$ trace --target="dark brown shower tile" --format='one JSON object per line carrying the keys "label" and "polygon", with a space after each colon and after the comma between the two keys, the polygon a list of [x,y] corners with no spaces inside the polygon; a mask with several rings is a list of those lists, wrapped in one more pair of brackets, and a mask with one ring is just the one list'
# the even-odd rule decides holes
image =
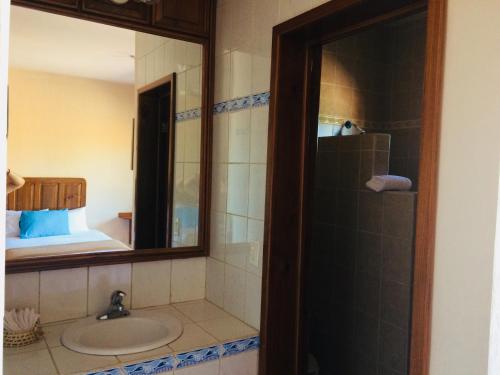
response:
{"label": "dark brown shower tile", "polygon": [[329,137],[322,137],[318,138],[318,151],[321,152],[334,152],[338,151],[338,141],[340,137],[336,137],[333,136]]}
{"label": "dark brown shower tile", "polygon": [[368,315],[361,312],[357,312],[356,315],[355,329],[354,344],[354,353],[356,358],[360,354],[370,361],[376,361],[379,350],[379,330],[378,326],[379,324],[378,320]]}
{"label": "dark brown shower tile", "polygon": [[359,151],[357,152],[339,152],[338,167],[339,170],[338,175],[338,186],[342,188],[357,188],[359,183],[360,167],[360,155]]}
{"label": "dark brown shower tile", "polygon": [[315,189],[314,196],[314,216],[315,220],[326,223],[334,224],[335,220],[336,206],[336,201],[335,192],[330,190],[320,189]]}
{"label": "dark brown shower tile", "polygon": [[355,353],[355,359],[353,362],[353,369],[348,373],[354,375],[378,375],[378,370],[377,361],[374,359],[369,359],[364,356],[364,353]]}
{"label": "dark brown shower tile", "polygon": [[387,235],[409,239],[413,239],[415,227],[415,207],[416,197],[415,193],[409,192],[385,192],[383,195],[383,233]]}
{"label": "dark brown shower tile", "polygon": [[344,136],[338,137],[338,150],[342,152],[350,152],[359,151],[361,146],[361,137],[363,136],[357,135],[353,136]]}
{"label": "dark brown shower tile", "polygon": [[330,269],[329,275],[332,281],[333,289],[331,296],[333,297],[333,302],[342,304],[346,306],[346,308],[351,308],[354,306],[355,294],[355,280],[353,271],[342,267],[335,266]]}
{"label": "dark brown shower tile", "polygon": [[336,227],[332,224],[317,222],[315,222],[313,226],[312,247],[312,254],[330,254],[333,258],[335,243],[335,237]]}
{"label": "dark brown shower tile", "polygon": [[338,153],[334,152],[320,152],[317,157],[316,176],[316,186],[321,188],[328,189],[335,189],[337,184],[338,176],[338,170],[337,159]]}
{"label": "dark brown shower tile", "polygon": [[380,298],[379,294],[380,288],[380,277],[363,272],[356,272],[355,281],[355,309],[369,315],[375,319],[379,319],[379,312]]}
{"label": "dark brown shower tile", "polygon": [[409,134],[408,129],[395,129],[391,131],[391,148],[390,152],[392,157],[408,157],[409,143]]}
{"label": "dark brown shower tile", "polygon": [[359,189],[366,189],[366,182],[372,178],[374,171],[374,151],[361,151],[360,156],[361,160],[360,161],[360,168],[359,172],[360,176],[359,181]]}
{"label": "dark brown shower tile", "polygon": [[356,253],[356,270],[360,272],[365,272],[377,276],[380,274],[382,262],[382,240],[381,235],[364,232],[359,232],[358,246]]}
{"label": "dark brown shower tile", "polygon": [[380,332],[379,360],[382,365],[388,368],[405,373],[407,369],[408,349],[408,333],[398,328],[386,323],[382,322]]}
{"label": "dark brown shower tile", "polygon": [[410,330],[410,286],[395,282],[395,281],[385,279],[382,280],[381,297],[381,319],[396,326],[405,330]]}
{"label": "dark brown shower tile", "polygon": [[353,228],[357,227],[358,196],[358,192],[356,191],[345,189],[338,189],[337,194],[335,216],[335,222],[337,226]]}
{"label": "dark brown shower tile", "polygon": [[376,135],[371,133],[366,133],[360,137],[360,149],[364,151],[370,151],[374,150],[375,147]]}
{"label": "dark brown shower tile", "polygon": [[389,173],[392,175],[402,176],[406,177],[407,175],[407,167],[408,159],[405,157],[393,157],[391,154],[390,158],[390,162]]}
{"label": "dark brown shower tile", "polygon": [[375,137],[375,150],[378,151],[390,151],[391,134],[376,134]]}
{"label": "dark brown shower tile", "polygon": [[413,261],[413,242],[407,239],[396,238],[394,237],[382,236],[382,279],[391,280],[402,283],[406,285],[410,285],[412,276],[411,272],[411,268]]}
{"label": "dark brown shower tile", "polygon": [[408,156],[411,157],[419,157],[420,149],[420,128],[410,128],[412,129],[408,129]]}
{"label": "dark brown shower tile", "polygon": [[374,155],[373,175],[387,175],[389,171],[389,152],[380,151],[376,151]]}
{"label": "dark brown shower tile", "polygon": [[407,375],[403,373],[404,372],[394,370],[383,366],[379,366],[378,369],[378,375]]}
{"label": "dark brown shower tile", "polygon": [[359,194],[359,230],[375,233],[380,233],[382,229],[382,224],[383,220],[382,216],[383,208],[383,194],[373,192],[369,191],[360,191]]}
{"label": "dark brown shower tile", "polygon": [[358,241],[357,234],[356,230],[351,228],[345,227],[336,227],[337,232],[334,250],[334,265],[341,266],[347,269],[354,271],[355,260],[356,254],[356,250],[358,247]]}

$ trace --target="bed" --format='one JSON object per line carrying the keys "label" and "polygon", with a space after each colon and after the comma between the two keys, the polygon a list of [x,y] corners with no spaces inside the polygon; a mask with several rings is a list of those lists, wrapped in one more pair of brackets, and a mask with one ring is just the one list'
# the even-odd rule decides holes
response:
{"label": "bed", "polygon": [[[6,261],[31,258],[50,257],[64,255],[126,251],[132,250],[127,246],[97,230],[87,230],[81,232],[64,235],[24,239],[17,237],[6,237]],[[85,207],[86,203],[86,181],[82,178],[64,178],[28,177],[23,187],[9,194],[7,198],[7,209],[15,211],[48,209],[53,210],[66,208],[70,210]]]}

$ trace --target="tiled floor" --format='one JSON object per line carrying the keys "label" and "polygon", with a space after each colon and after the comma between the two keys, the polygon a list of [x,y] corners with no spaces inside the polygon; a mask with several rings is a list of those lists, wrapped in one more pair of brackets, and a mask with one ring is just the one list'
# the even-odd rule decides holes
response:
{"label": "tiled floor", "polygon": [[159,358],[168,354],[188,351],[226,342],[231,340],[249,337],[257,335],[257,331],[205,300],[192,301],[147,309],[171,314],[181,320],[184,326],[184,332],[178,339],[166,346],[146,352],[128,355],[116,356],[97,356],[81,354],[67,349],[61,345],[59,338],[64,329],[73,322],[52,323],[43,327],[45,335],[43,341],[18,349],[4,349],[4,375],[51,375],[56,374],[65,375],[86,373],[87,371],[119,366],[145,360]]}

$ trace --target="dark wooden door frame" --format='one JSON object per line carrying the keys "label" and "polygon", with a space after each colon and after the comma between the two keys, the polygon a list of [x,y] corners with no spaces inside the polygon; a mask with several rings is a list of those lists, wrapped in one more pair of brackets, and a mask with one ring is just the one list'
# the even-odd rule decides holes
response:
{"label": "dark wooden door frame", "polygon": [[433,274],[438,161],[440,130],[447,0],[338,0],[332,1],[273,28],[273,41],[269,127],[266,208],[265,221],[261,329],[261,345],[259,369],[261,375],[303,375],[301,303],[303,296],[303,264],[310,220],[311,177],[314,172],[315,143],[317,120],[310,117],[317,114],[319,89],[313,85],[319,71],[318,45],[381,22],[387,21],[416,12],[427,10],[427,36],[421,140],[419,191],[415,247],[410,364],[410,375],[429,375],[432,283]]}
{"label": "dark wooden door frame", "polygon": [[[172,247],[172,236],[173,218],[174,212],[173,208],[174,204],[173,199],[175,163],[175,135],[176,113],[176,98],[177,76],[176,72],[149,84],[137,90],[138,113],[136,114],[137,122],[137,139],[139,143],[141,133],[140,96],[145,93],[155,90],[164,85],[168,85],[169,96],[168,105],[169,110],[168,121],[168,158],[167,181],[165,181],[167,188],[166,226],[166,237],[167,247]],[[137,212],[138,198],[138,188],[135,189],[136,194],[134,202]],[[136,186],[139,182],[138,177],[135,182]],[[138,176],[140,172],[138,166],[137,171]],[[139,149],[137,155],[139,159]],[[156,213],[155,218],[159,217]]]}

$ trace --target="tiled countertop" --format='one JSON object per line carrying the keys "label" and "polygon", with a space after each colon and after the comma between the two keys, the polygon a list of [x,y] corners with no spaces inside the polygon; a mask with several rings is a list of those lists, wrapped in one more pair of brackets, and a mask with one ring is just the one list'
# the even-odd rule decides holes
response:
{"label": "tiled countertop", "polygon": [[[21,348],[16,349],[4,348],[4,375],[22,375],[26,374],[49,375],[58,374],[62,375],[96,373],[119,375],[133,373],[132,369],[146,361],[164,359],[163,366],[171,367],[193,364],[191,360],[188,364],[185,353],[198,350],[197,357],[227,355],[233,350],[242,351],[255,348],[259,339],[239,341],[242,339],[256,337],[259,332],[205,300],[199,300],[145,309],[169,313],[179,319],[183,324],[184,330],[182,335],[176,340],[166,346],[145,352],[128,355],[112,356],[97,356],[78,353],[63,347],[60,342],[60,335],[66,328],[76,320],[43,325],[44,339],[34,344]],[[97,370],[115,369],[104,373]],[[151,363],[152,366],[161,364]]]}

